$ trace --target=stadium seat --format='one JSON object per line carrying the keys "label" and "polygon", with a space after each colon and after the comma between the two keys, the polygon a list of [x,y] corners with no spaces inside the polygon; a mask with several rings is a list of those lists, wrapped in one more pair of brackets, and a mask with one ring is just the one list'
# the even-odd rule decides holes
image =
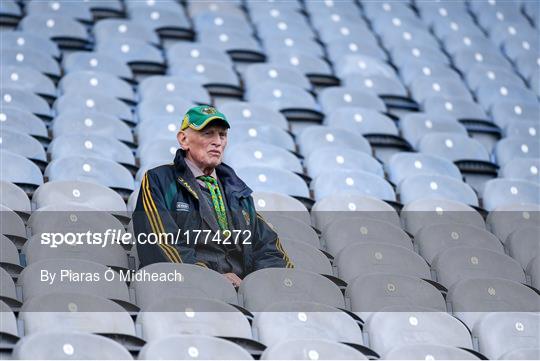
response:
{"label": "stadium seat", "polygon": [[10,31],[8,32],[4,32],[0,35],[4,49],[7,49],[23,51],[27,49],[33,49],[49,55],[55,58],[60,58],[60,51],[55,42],[50,40],[42,34],[20,31]]}
{"label": "stadium seat", "polygon": [[20,263],[20,256],[16,246],[10,239],[2,234],[0,237],[0,251],[1,249],[0,258],[0,263],[1,267],[9,273],[13,275],[17,275],[23,268]]}
{"label": "stadium seat", "polygon": [[152,30],[135,21],[127,21],[123,19],[105,19],[99,21],[94,25],[93,29],[95,37],[97,43],[105,41],[110,37],[120,39],[139,39],[147,42],[151,44],[160,45],[160,40],[157,34]]}
{"label": "stadium seat", "polygon": [[348,55],[340,58],[340,60],[335,64],[336,70],[336,75],[341,78],[346,76],[349,74],[358,73],[367,76],[381,75],[390,78],[394,78],[396,74],[395,70],[385,62],[372,57],[360,55]]}
{"label": "stadium seat", "polygon": [[311,90],[311,84],[305,75],[296,69],[290,66],[283,66],[261,63],[263,64],[254,64],[247,67],[243,75],[245,85],[248,89],[255,88],[261,84],[268,81],[299,86],[307,90]]}
{"label": "stadium seat", "polygon": [[505,100],[493,105],[491,112],[494,122],[502,128],[514,123],[526,120],[537,122],[540,112],[536,103],[526,103],[523,101],[518,101],[510,102]]}
{"label": "stadium seat", "polygon": [[305,339],[324,340],[338,342],[347,342],[357,344],[363,344],[362,334],[360,328],[353,318],[344,312],[336,308],[311,302],[291,302],[289,303],[280,303],[274,304],[264,309],[264,311],[257,314],[253,321],[253,329],[257,334],[260,341],[264,343],[267,347],[271,347],[281,342],[293,339]]}
{"label": "stadium seat", "polygon": [[[479,351],[488,357],[493,359],[500,358],[510,351],[523,348],[528,349],[538,348],[538,339],[540,319],[537,313],[511,312],[495,312],[484,316],[478,323],[473,330],[473,336],[478,338]],[[536,352],[536,357],[540,357],[540,353]]]}
{"label": "stadium seat", "polygon": [[62,17],[74,19],[84,23],[92,23],[93,21],[92,15],[89,7],[87,3],[77,3],[55,2],[44,2],[31,0],[28,3],[26,7],[26,13],[31,14],[61,15]]}
{"label": "stadium seat", "polygon": [[15,346],[12,356],[16,359],[52,359],[67,360],[75,358],[78,359],[108,359],[112,360],[117,359],[133,359],[129,352],[120,344],[106,337],[92,334],[75,332],[48,332],[46,333],[38,333],[24,337]]}
{"label": "stadium seat", "polygon": [[455,360],[478,360],[479,358],[470,352],[460,348],[441,345],[417,344],[419,345],[406,345],[393,348],[383,356],[385,360],[403,359],[423,359],[433,357],[436,359]]}
{"label": "stadium seat", "polygon": [[488,119],[488,117],[480,105],[474,102],[466,99],[448,98],[434,96],[426,98],[423,107],[425,113],[432,114],[438,114],[444,116],[448,116],[459,120],[466,119],[478,119],[483,120]]}
{"label": "stadium seat", "polygon": [[282,214],[285,216],[289,216],[293,217],[307,225],[311,224],[309,212],[301,202],[293,198],[282,193],[259,191],[254,191],[252,195],[254,202],[257,211],[272,214]]}
{"label": "stadium seat", "polygon": [[501,206],[526,203],[533,204],[540,204],[540,185],[525,180],[505,179],[494,179],[486,182],[482,195],[483,205],[486,210],[491,211]]}
{"label": "stadium seat", "polygon": [[369,172],[358,170],[351,170],[341,169],[339,170],[328,170],[321,173],[310,185],[313,191],[315,200],[319,200],[336,193],[354,193],[360,195],[373,197],[379,199],[395,202],[396,198],[393,188],[385,179],[375,174]]}
{"label": "stadium seat", "polygon": [[173,64],[178,59],[192,58],[193,59],[211,59],[214,61],[227,65],[232,65],[232,62],[228,54],[225,52],[198,42],[193,43],[183,42],[178,42],[168,48],[166,52],[168,60]]}
{"label": "stadium seat", "polygon": [[432,265],[437,274],[437,280],[442,284],[449,287],[461,280],[471,278],[494,277],[511,280],[516,282],[525,283],[525,273],[517,261],[504,254],[486,249],[478,248],[467,246],[449,248],[439,253],[435,258]]}
{"label": "stadium seat", "polygon": [[48,134],[47,129],[42,120],[30,112],[16,107],[4,106],[0,112],[0,120],[4,129],[13,129],[33,136],[39,139],[48,139]]}
{"label": "stadium seat", "polygon": [[[318,249],[321,249],[321,243],[317,233],[310,224],[309,214],[306,214],[305,211],[295,210],[289,208],[279,212],[275,210],[273,211],[266,211],[258,205],[256,203],[256,208],[260,213],[261,217],[270,225],[282,240],[298,242],[302,242]],[[254,196],[258,201],[262,199],[260,194],[254,194]],[[296,206],[294,203],[292,206]]]}
{"label": "stadium seat", "polygon": [[264,124],[263,122],[241,121],[237,121],[233,128],[228,131],[228,144],[233,145],[238,144],[242,144],[249,142],[265,143],[271,145],[294,152],[296,149],[296,145],[291,135],[280,127],[269,124]]}
{"label": "stadium seat", "polygon": [[27,189],[33,190],[43,183],[43,176],[38,166],[26,158],[18,154],[16,154],[6,150],[0,150],[0,161],[3,166],[0,175],[0,180],[11,182],[26,190]]}
{"label": "stadium seat", "polygon": [[264,105],[259,105],[247,102],[240,102],[233,101],[223,104],[219,109],[230,118],[236,120],[235,125],[231,130],[231,136],[238,123],[239,126],[247,122],[253,122],[262,125],[272,125],[286,130],[288,127],[287,121],[282,114]]}
{"label": "stadium seat", "polygon": [[446,312],[446,306],[445,301],[440,291],[433,285],[428,282],[417,277],[401,274],[373,273],[357,277],[350,282],[346,289],[345,296],[350,299],[351,306],[351,310],[356,313],[366,322],[372,314],[379,311],[384,312],[385,307],[398,306],[404,306],[426,308],[442,312]]}
{"label": "stadium seat", "polygon": [[500,206],[488,214],[486,221],[489,230],[499,238],[505,244],[508,235],[519,228],[530,225],[534,226],[540,221],[540,206],[532,204],[510,204],[508,205]]}
{"label": "stadium seat", "polygon": [[319,101],[324,112],[328,113],[340,107],[361,107],[376,110],[383,113],[386,109],[386,106],[382,100],[373,92],[351,88],[339,87],[330,87],[321,91],[319,95]]}
{"label": "stadium seat", "polygon": [[32,161],[38,165],[43,166],[48,161],[43,147],[39,141],[29,135],[16,130],[7,128],[7,129],[0,129],[0,149],[6,151],[22,156]]}
{"label": "stadium seat", "polygon": [[517,158],[506,164],[502,169],[501,176],[505,178],[515,179],[528,181],[537,183],[538,185],[540,182],[539,170],[540,168],[540,158]]}
{"label": "stadium seat", "polygon": [[537,98],[535,94],[522,85],[515,85],[511,84],[507,85],[502,85],[494,87],[493,85],[484,83],[478,89],[476,93],[477,95],[478,101],[486,110],[492,108],[495,104],[506,101],[518,101],[528,103],[534,103]]}
{"label": "stadium seat", "polygon": [[269,268],[255,271],[244,278],[238,290],[238,296],[241,301],[242,306],[253,312],[258,312],[262,311],[274,303],[288,301],[314,302],[343,309],[345,305],[342,294],[337,285],[325,277],[311,272],[292,269],[282,269]]}
{"label": "stadium seat", "polygon": [[301,154],[308,156],[315,150],[330,146],[334,147],[338,146],[342,148],[349,148],[371,154],[371,147],[368,141],[362,136],[358,134],[352,133],[343,129],[324,126],[311,126],[304,129],[300,134],[297,140],[297,143]]}
{"label": "stadium seat", "polygon": [[255,191],[274,192],[286,194],[295,197],[310,198],[309,190],[303,179],[298,175],[290,171],[283,169],[274,168],[266,166],[248,166],[236,169],[236,172],[242,180],[243,179],[250,188]]}
{"label": "stadium seat", "polygon": [[360,170],[374,174],[380,177],[384,176],[383,168],[379,162],[369,155],[363,152],[352,149],[342,148],[338,146],[330,146],[319,149],[317,149],[310,153],[304,163],[309,176],[316,178],[320,175],[328,171],[349,170]]}
{"label": "stadium seat", "polygon": [[529,263],[526,270],[527,275],[531,278],[531,285],[537,289],[539,289],[540,287],[540,257],[536,255]]}
{"label": "stadium seat", "polygon": [[32,15],[28,15],[21,20],[19,27],[22,31],[41,34],[54,41],[61,47],[67,47],[75,49],[84,49],[88,46],[90,39],[88,32],[84,25],[74,19],[58,14],[48,14],[40,12]]}
{"label": "stadium seat", "polygon": [[419,151],[426,153],[435,155],[449,160],[453,162],[464,160],[473,160],[487,162],[490,160],[489,155],[482,143],[463,134],[445,133],[434,133],[424,135],[420,140],[418,144]]}
{"label": "stadium seat", "polygon": [[510,280],[498,278],[470,278],[459,281],[449,289],[447,298],[449,307],[457,318],[458,318],[473,331],[478,323],[487,312],[494,312],[502,315],[506,312],[538,312],[539,308],[538,303],[538,295],[530,288],[524,285]]}
{"label": "stadium seat", "polygon": [[57,114],[61,114],[66,111],[72,110],[85,111],[96,111],[108,114],[116,117],[129,123],[133,124],[135,123],[132,112],[129,106],[123,102],[115,98],[95,91],[91,92],[86,92],[72,92],[63,95],[56,100],[54,104],[54,108]]}
{"label": "stadium seat", "polygon": [[63,93],[91,92],[97,92],[129,102],[134,102],[135,98],[134,92],[132,86],[124,80],[120,79],[116,75],[100,71],[82,70],[73,71],[65,75],[61,80],[59,84],[59,90]]}
{"label": "stadium seat", "polygon": [[275,82],[266,82],[262,84],[259,84],[254,88],[247,90],[246,97],[248,100],[257,104],[266,105],[274,110],[282,112],[286,110],[299,109],[311,111],[317,111],[318,107],[312,94],[299,86]]}
{"label": "stadium seat", "polygon": [[369,336],[369,345],[374,349],[384,354],[394,347],[415,344],[439,344],[456,347],[472,349],[472,342],[470,333],[464,325],[450,315],[444,312],[437,312],[431,309],[424,309],[419,307],[409,308],[396,306],[386,308],[382,311],[373,314],[365,326],[365,331]]}
{"label": "stadium seat", "polygon": [[12,338],[15,342],[18,340],[18,336],[17,321],[13,312],[9,306],[5,302],[0,300],[0,316],[2,320],[0,324],[0,331],[2,334],[2,336],[6,338],[6,345],[8,342],[8,337]]}
{"label": "stadium seat", "polygon": [[369,274],[376,273],[387,273],[407,275],[426,279],[430,279],[431,275],[427,263],[416,253],[403,247],[390,244],[378,243],[352,243],[341,250],[336,259],[339,277],[347,282],[353,281],[356,277],[362,277]]}
{"label": "stadium seat", "polygon": [[7,106],[27,110],[43,119],[50,119],[51,115],[51,110],[48,103],[41,97],[29,91],[14,88],[2,87],[0,91],[2,109]]}
{"label": "stadium seat", "polygon": [[540,248],[538,245],[538,235],[540,231],[540,227],[536,226],[525,226],[515,230],[515,231],[510,234],[505,243],[508,250],[508,254],[515,259],[521,264],[522,268],[526,270],[531,260],[540,254]]}
{"label": "stadium seat", "polygon": [[251,166],[261,166],[272,167],[291,171],[299,174],[303,174],[303,167],[298,158],[290,152],[280,147],[255,141],[244,143],[238,143],[235,145],[230,145],[227,150],[224,157],[224,162],[236,169]]}
{"label": "stadium seat", "polygon": [[16,65],[9,65],[2,68],[0,72],[0,80],[2,81],[2,85],[6,87],[32,92],[46,99],[54,99],[56,96],[56,87],[50,78],[37,70],[22,66]]}
{"label": "stadium seat", "polygon": [[25,242],[27,237],[26,228],[25,224],[22,218],[15,212],[9,208],[1,204],[0,205],[0,216],[2,220],[2,227],[1,234],[6,236],[17,245],[18,248]]}
{"label": "stadium seat", "polygon": [[31,206],[30,201],[28,195],[22,189],[13,183],[7,181],[0,181],[0,203],[6,207],[14,211],[23,216],[28,216],[31,212]]}
{"label": "stadium seat", "polygon": [[165,296],[145,307],[137,316],[136,325],[141,328],[142,337],[148,342],[165,338],[171,334],[182,335],[187,334],[237,338],[252,339],[252,333],[250,325],[246,317],[237,309],[233,306],[215,299],[195,297],[177,297]]}
{"label": "stadium seat", "polygon": [[540,141],[531,137],[525,137],[514,137],[504,138],[499,141],[495,148],[494,153],[497,163],[502,167],[512,160],[516,158],[540,158]]}
{"label": "stadium seat", "polygon": [[157,48],[140,39],[122,39],[111,37],[99,42],[98,42],[95,49],[97,53],[104,53],[115,57],[132,68],[133,72],[163,73],[164,64],[165,60],[161,51]]}
{"label": "stadium seat", "polygon": [[86,70],[87,71],[97,71],[110,74],[125,79],[132,79],[133,75],[130,67],[118,58],[111,54],[107,54],[94,52],[84,52],[74,52],[68,55],[63,59],[62,66],[65,72],[67,73]]}
{"label": "stadium seat", "polygon": [[[131,283],[130,287],[134,290],[137,304],[142,310],[152,307],[152,304],[160,301],[167,297],[199,297],[217,300],[233,304],[238,304],[238,298],[234,288],[230,282],[222,275],[212,270],[200,266],[188,264],[160,263],[155,263],[140,269],[138,272],[158,273],[163,272],[170,273],[175,271],[182,275],[182,282],[168,281],[160,281],[152,282],[135,280]],[[155,294],[160,294],[161,298],[156,300]]]}
{"label": "stadium seat", "polygon": [[440,224],[425,225],[415,236],[415,240],[420,254],[430,265],[436,259],[439,254],[450,248],[457,247],[470,247],[486,249],[503,254],[505,253],[502,245],[498,238],[484,229],[465,224],[440,223]]}
{"label": "stadium seat", "polygon": [[466,128],[464,126],[457,122],[455,118],[451,118],[434,114],[414,113],[410,113],[401,118],[400,122],[400,126],[403,136],[413,147],[417,148],[421,139],[426,135],[436,133],[454,133],[467,136]]}
{"label": "stadium seat", "polygon": [[484,220],[480,214],[473,208],[463,203],[450,200],[424,198],[417,200],[405,205],[401,213],[401,217],[405,230],[414,236],[425,226],[442,223],[450,223],[465,224],[484,229],[485,225]]}
{"label": "stadium seat", "polygon": [[138,92],[141,99],[150,99],[164,97],[179,97],[200,104],[210,104],[211,102],[210,97],[206,89],[198,83],[186,81],[179,77],[171,76],[150,76],[142,81],[139,85]]}
{"label": "stadium seat", "polygon": [[396,185],[399,185],[401,181],[407,178],[418,174],[431,175],[443,175],[457,179],[461,179],[462,177],[458,168],[451,162],[441,157],[427,152],[423,153],[402,152],[394,154],[391,158],[389,162],[386,166],[389,180]]}
{"label": "stadium seat", "polygon": [[332,266],[327,256],[319,250],[320,245],[317,248],[299,240],[283,237],[280,236],[280,241],[285,251],[290,258],[293,264],[295,269],[303,270],[324,275],[328,275],[332,276],[333,274]]}
{"label": "stadium seat", "polygon": [[172,335],[167,337],[161,338],[147,343],[141,350],[138,358],[143,360],[166,359],[191,359],[195,358],[208,359],[218,359],[225,358],[243,360],[251,360],[253,359],[249,353],[241,347],[229,341],[214,337],[202,335]]}
{"label": "stadium seat", "polygon": [[322,339],[291,339],[279,343],[266,349],[261,356],[262,360],[290,359],[305,360],[322,359],[331,360],[350,359],[361,360],[368,359],[365,355],[351,347],[344,344]]}
{"label": "stadium seat", "polygon": [[459,202],[474,206],[478,206],[478,200],[476,194],[469,185],[454,178],[443,175],[425,175],[419,174],[407,178],[400,183],[397,189],[397,193],[399,193],[401,202],[405,205],[417,200],[424,199],[430,199],[447,200]]}
{"label": "stadium seat", "polygon": [[10,65],[27,66],[39,71],[53,78],[59,78],[61,72],[60,67],[56,60],[52,56],[45,52],[31,49],[11,49],[7,48],[2,51],[0,58],[5,65]]}
{"label": "stadium seat", "polygon": [[353,130],[363,135],[368,134],[379,134],[398,135],[398,130],[394,122],[387,116],[375,110],[366,108],[350,107],[343,107],[330,112],[324,121],[329,127],[340,128],[349,130]]}

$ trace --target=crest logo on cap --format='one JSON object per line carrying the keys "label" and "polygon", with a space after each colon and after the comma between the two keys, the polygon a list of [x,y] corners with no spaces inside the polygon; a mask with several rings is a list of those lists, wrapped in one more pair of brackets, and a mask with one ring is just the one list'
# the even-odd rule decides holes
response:
{"label": "crest logo on cap", "polygon": [[212,107],[204,107],[206,108],[202,108],[201,111],[204,114],[209,115],[214,114],[216,113],[216,109]]}

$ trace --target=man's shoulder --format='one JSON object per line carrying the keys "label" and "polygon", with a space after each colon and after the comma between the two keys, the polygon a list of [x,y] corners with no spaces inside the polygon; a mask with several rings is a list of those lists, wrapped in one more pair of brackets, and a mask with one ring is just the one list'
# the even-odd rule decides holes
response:
{"label": "man's shoulder", "polygon": [[175,174],[174,163],[170,163],[168,164],[164,164],[151,168],[146,171],[146,175],[150,178],[148,179],[154,179],[165,180],[169,178],[174,178]]}

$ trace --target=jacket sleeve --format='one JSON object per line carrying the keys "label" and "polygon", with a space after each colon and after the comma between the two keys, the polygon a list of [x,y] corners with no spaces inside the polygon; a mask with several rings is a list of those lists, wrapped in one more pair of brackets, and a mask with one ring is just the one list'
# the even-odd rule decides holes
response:
{"label": "jacket sleeve", "polygon": [[252,237],[253,257],[253,269],[254,271],[265,268],[294,268],[294,265],[282,245],[277,234],[258,212],[253,211],[255,216],[254,233]]}
{"label": "jacket sleeve", "polygon": [[[186,243],[180,233],[181,231],[178,227],[166,205],[163,186],[160,182],[160,178],[151,173],[146,172],[142,180],[135,211],[133,217],[133,222],[134,230],[137,242],[137,250],[140,262],[142,267],[152,263],[162,262],[185,263],[195,264],[206,267],[206,264],[197,260],[194,246]],[[150,234],[153,234],[152,240],[157,242],[145,242]]]}

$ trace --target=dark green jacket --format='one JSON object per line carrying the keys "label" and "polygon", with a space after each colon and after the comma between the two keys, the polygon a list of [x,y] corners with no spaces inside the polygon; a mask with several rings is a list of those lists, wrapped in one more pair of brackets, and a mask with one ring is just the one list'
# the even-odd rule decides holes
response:
{"label": "dark green jacket", "polygon": [[[137,249],[141,267],[158,262],[170,262],[195,264],[213,269],[219,272],[223,269],[223,250],[225,246],[217,241],[209,241],[210,235],[205,243],[206,233],[201,233],[195,245],[196,230],[211,230],[213,235],[220,230],[212,208],[205,200],[199,185],[185,162],[184,151],[178,149],[173,164],[159,166],[147,171],[142,180],[136,207],[133,216],[135,237],[145,237],[149,234],[168,234],[159,244],[138,242]],[[242,248],[244,276],[259,269],[273,267],[292,268],[293,264],[284,250],[277,235],[256,211],[250,189],[228,165],[221,164],[215,170],[223,188],[223,192],[233,224],[228,226],[234,231],[229,243],[234,243],[235,237]]]}

